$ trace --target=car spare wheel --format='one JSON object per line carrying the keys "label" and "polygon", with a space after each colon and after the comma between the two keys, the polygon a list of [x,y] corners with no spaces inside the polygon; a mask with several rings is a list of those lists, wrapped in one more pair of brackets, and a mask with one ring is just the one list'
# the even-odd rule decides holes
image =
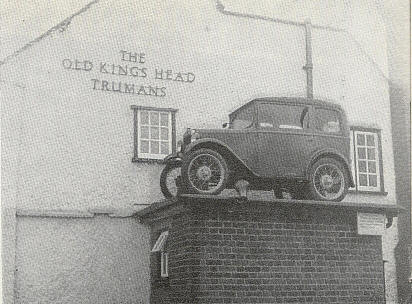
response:
{"label": "car spare wheel", "polygon": [[177,196],[178,194],[178,188],[179,186],[177,182],[181,174],[181,167],[180,163],[170,163],[165,166],[161,173],[160,180],[160,184],[161,190],[164,196],[169,199]]}
{"label": "car spare wheel", "polygon": [[228,178],[228,167],[224,158],[217,152],[213,150],[205,148],[201,148],[190,153],[184,160],[182,168],[182,173],[183,179],[188,191],[192,193],[209,194],[218,194],[225,188]]}
{"label": "car spare wheel", "polygon": [[341,201],[346,195],[348,188],[348,175],[342,163],[332,158],[322,158],[315,162],[310,171],[309,190],[313,199],[318,200]]}

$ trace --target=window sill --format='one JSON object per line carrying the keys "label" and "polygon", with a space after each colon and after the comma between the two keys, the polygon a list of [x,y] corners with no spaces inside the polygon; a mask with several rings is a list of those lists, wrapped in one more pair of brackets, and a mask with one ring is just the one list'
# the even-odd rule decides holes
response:
{"label": "window sill", "polygon": [[140,163],[138,162],[145,163],[151,163],[164,164],[164,160],[162,159],[155,159],[143,158],[133,157],[132,160],[133,163]]}
{"label": "window sill", "polygon": [[349,190],[348,193],[355,194],[367,194],[381,196],[387,196],[388,194],[388,192],[382,191],[370,191],[354,190]]}

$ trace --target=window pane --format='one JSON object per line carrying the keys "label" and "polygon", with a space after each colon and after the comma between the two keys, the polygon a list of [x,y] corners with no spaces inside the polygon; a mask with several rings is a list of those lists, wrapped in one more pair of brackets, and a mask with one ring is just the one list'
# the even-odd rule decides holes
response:
{"label": "window pane", "polygon": [[366,161],[360,161],[359,160],[358,165],[359,172],[367,172],[366,167]]}
{"label": "window pane", "polygon": [[167,142],[161,142],[161,154],[169,154],[169,143]]}
{"label": "window pane", "polygon": [[161,113],[160,115],[161,121],[161,126],[168,126],[169,120],[169,114],[165,113]]}
{"label": "window pane", "polygon": [[144,111],[140,112],[140,114],[141,124],[145,124],[148,125],[149,123],[149,115],[147,111]]}
{"label": "window pane", "polygon": [[366,152],[365,148],[358,148],[358,158],[361,159],[366,159]]}
{"label": "window pane", "polygon": [[150,138],[153,139],[159,139],[159,129],[160,128],[152,127],[150,129]]}
{"label": "window pane", "polygon": [[142,126],[141,129],[141,138],[144,139],[148,139],[149,137],[149,127]]}
{"label": "window pane", "polygon": [[367,148],[367,155],[369,160],[375,160],[375,149],[373,148]]}
{"label": "window pane", "polygon": [[360,186],[368,186],[368,184],[367,175],[365,174],[359,174],[359,182]]}
{"label": "window pane", "polygon": [[155,154],[159,154],[159,142],[155,141],[151,141],[150,144],[150,153]]}
{"label": "window pane", "polygon": [[317,108],[316,107],[315,114],[314,126],[316,130],[328,133],[336,133],[340,132],[340,128],[339,115],[336,111],[327,109]]}
{"label": "window pane", "polygon": [[140,151],[143,153],[149,153],[149,141],[147,141],[141,140],[140,143]]}
{"label": "window pane", "polygon": [[150,112],[150,124],[153,125],[159,125],[159,113],[155,112]]}
{"label": "window pane", "polygon": [[161,139],[164,140],[168,140],[169,134],[169,129],[167,128],[161,128]]}
{"label": "window pane", "polygon": [[376,173],[376,162],[372,161],[369,161],[368,164],[368,172],[371,173]]}
{"label": "window pane", "polygon": [[259,109],[259,123],[260,127],[267,128],[294,129],[303,129],[305,118],[307,117],[308,107],[302,106],[287,105],[273,104],[265,103],[267,104],[260,104]]}
{"label": "window pane", "polygon": [[377,176],[375,175],[369,175],[369,186],[376,187],[377,187]]}
{"label": "window pane", "polygon": [[365,145],[365,135],[361,134],[357,134],[357,145]]}
{"label": "window pane", "polygon": [[366,136],[367,140],[367,145],[370,146],[375,146],[374,136],[372,135],[368,135]]}

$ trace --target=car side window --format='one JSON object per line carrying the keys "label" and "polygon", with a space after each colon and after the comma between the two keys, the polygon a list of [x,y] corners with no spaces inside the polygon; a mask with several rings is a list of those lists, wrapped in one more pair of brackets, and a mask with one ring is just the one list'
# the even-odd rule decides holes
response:
{"label": "car side window", "polygon": [[325,133],[339,133],[341,130],[340,120],[339,117],[340,117],[338,112],[334,110],[321,108],[315,108],[315,113],[314,126],[315,130]]}
{"label": "car side window", "polygon": [[251,106],[248,107],[243,109],[239,111],[234,118],[231,124],[231,128],[234,129],[242,129],[249,128],[252,126],[253,122],[254,112],[254,108]]}
{"label": "car side window", "polygon": [[309,107],[302,105],[270,104],[272,103],[263,103],[259,105],[259,126],[262,128],[289,129],[300,130],[307,128],[308,118],[308,111]]}

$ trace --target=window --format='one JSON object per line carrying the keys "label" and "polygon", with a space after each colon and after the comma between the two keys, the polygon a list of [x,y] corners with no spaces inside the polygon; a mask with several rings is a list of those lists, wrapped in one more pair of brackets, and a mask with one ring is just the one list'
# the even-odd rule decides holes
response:
{"label": "window", "polygon": [[168,235],[168,231],[163,231],[158,238],[156,242],[151,251],[152,253],[157,252],[158,252],[162,251],[165,245]]}
{"label": "window", "polygon": [[161,277],[164,278],[168,277],[169,276],[168,271],[168,253],[162,251],[161,254]]}
{"label": "window", "polygon": [[308,111],[308,107],[304,106],[296,105],[274,104],[267,103],[259,104],[259,126],[262,128],[290,129],[300,130],[307,126]]}
{"label": "window", "polygon": [[156,242],[151,251],[153,253],[160,253],[160,277],[163,278],[167,278],[169,274],[168,273],[168,253],[167,253],[165,245],[168,237],[168,231],[163,231],[159,236]]}
{"label": "window", "polygon": [[244,108],[238,111],[233,118],[233,119],[231,123],[231,128],[234,129],[243,129],[251,127],[253,123],[254,112],[254,108],[251,104],[246,108]]}
{"label": "window", "polygon": [[339,133],[341,129],[340,130],[340,125],[339,114],[337,111],[328,109],[320,108],[315,108],[315,113],[314,126],[315,130],[325,133]]}
{"label": "window", "polygon": [[166,109],[146,107],[132,106],[134,113],[134,154],[133,161],[146,160],[161,160],[169,154],[175,151],[175,142],[176,138],[175,125],[175,114],[177,110],[173,109]]}
{"label": "window", "polygon": [[352,171],[356,189],[354,190],[361,191],[384,192],[382,165],[381,145],[380,140],[380,130],[359,128],[353,127],[351,130],[351,147]]}

